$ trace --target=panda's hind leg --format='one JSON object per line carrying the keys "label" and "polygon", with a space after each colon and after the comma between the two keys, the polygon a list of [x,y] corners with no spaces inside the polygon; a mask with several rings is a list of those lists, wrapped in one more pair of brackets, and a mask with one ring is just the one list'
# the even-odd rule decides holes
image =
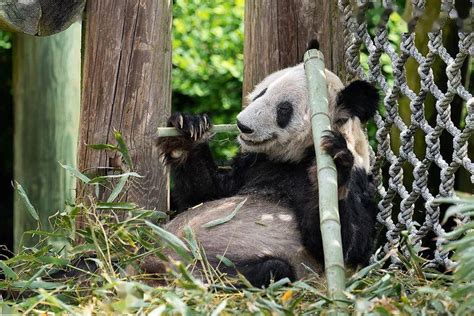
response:
{"label": "panda's hind leg", "polygon": [[290,264],[283,259],[274,257],[265,257],[254,260],[236,264],[236,270],[240,273],[245,276],[248,281],[255,287],[264,287],[269,286],[272,280],[277,281],[284,278],[288,278],[292,281],[296,280],[296,273]]}

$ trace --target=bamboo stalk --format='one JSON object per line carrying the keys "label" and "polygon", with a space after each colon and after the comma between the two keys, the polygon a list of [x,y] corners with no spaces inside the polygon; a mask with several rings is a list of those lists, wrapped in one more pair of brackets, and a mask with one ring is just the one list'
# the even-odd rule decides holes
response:
{"label": "bamboo stalk", "polygon": [[326,79],[324,61],[324,57],[320,51],[313,49],[307,51],[304,56],[305,70],[308,81],[309,99],[312,115],[311,120],[313,137],[316,155],[316,159],[318,175],[320,226],[323,244],[325,267],[329,296],[334,299],[344,299],[343,293],[345,286],[345,274],[342,245],[340,221],[338,208],[337,179],[337,171],[334,163],[332,157],[322,150],[320,146],[322,137],[324,132],[331,129],[328,111],[328,103]]}
{"label": "bamboo stalk", "polygon": [[[211,133],[236,132],[240,132],[239,131],[237,127],[236,124],[220,124],[218,125],[213,125],[211,128]],[[179,132],[179,130],[173,127],[159,127],[157,130],[158,137],[170,137],[179,136],[183,135]]]}

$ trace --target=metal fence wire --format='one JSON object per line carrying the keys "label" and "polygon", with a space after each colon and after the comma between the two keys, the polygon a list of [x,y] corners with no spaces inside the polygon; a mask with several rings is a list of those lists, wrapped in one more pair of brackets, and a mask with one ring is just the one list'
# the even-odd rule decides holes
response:
{"label": "metal fence wire", "polygon": [[[400,44],[396,45],[390,41],[387,23],[395,8],[393,1],[383,0],[381,6],[383,13],[375,32],[369,32],[366,12],[372,8],[372,3],[368,1],[339,0],[338,4],[343,17],[345,48],[345,60],[348,79],[359,78],[367,80],[380,87],[383,95],[383,109],[376,115],[375,122],[377,127],[376,138],[377,144],[373,159],[373,174],[376,179],[380,196],[378,220],[386,229],[386,242],[378,257],[390,253],[393,265],[400,263],[400,255],[408,254],[409,248],[426,256],[428,267],[452,267],[453,263],[442,246],[445,241],[446,227],[440,223],[440,204],[435,198],[453,196],[456,177],[463,171],[470,178],[466,181],[471,188],[474,181],[474,164],[468,156],[469,139],[474,131],[474,98],[464,85],[461,68],[468,66],[470,56],[474,56],[474,36],[467,23],[472,25],[472,5],[467,19],[461,20],[458,16],[453,1],[441,1],[440,13],[428,35],[427,47],[424,51],[415,45],[416,27],[425,12],[425,0],[412,0],[411,20],[407,24],[407,32],[402,34]],[[448,21],[456,23],[459,38],[457,54],[452,57],[443,43],[443,27]],[[383,70],[381,58],[390,58],[393,79],[389,80]],[[447,79],[447,84],[443,87],[436,79],[434,68],[441,68]],[[415,61],[417,78],[407,77],[407,63]],[[462,114],[456,125],[452,119],[452,110]],[[415,142],[424,141],[424,152],[415,149]],[[368,58],[365,68],[361,63],[361,57],[364,53]],[[428,111],[427,99],[434,97],[435,101]],[[457,218],[455,222],[461,226],[468,218]],[[418,87],[414,88],[409,82],[417,82]],[[447,143],[440,140],[447,137],[451,140]],[[405,98],[405,107],[401,103],[401,98]],[[437,237],[435,246],[432,237]],[[449,146],[447,152],[442,146]],[[407,242],[401,242],[403,236]],[[431,245],[431,250],[425,251]]]}

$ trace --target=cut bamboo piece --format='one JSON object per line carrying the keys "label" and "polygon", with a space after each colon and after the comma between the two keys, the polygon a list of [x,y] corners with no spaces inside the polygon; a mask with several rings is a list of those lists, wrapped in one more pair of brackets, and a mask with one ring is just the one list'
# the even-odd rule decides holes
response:
{"label": "cut bamboo piece", "polygon": [[326,77],[325,72],[324,57],[320,51],[313,49],[307,51],[304,56],[305,70],[308,81],[309,99],[312,115],[311,119],[314,144],[315,148],[318,175],[320,226],[323,245],[326,275],[329,295],[334,299],[344,299],[345,278],[340,221],[338,208],[337,177],[337,171],[334,163],[332,157],[322,150],[320,146],[322,137],[326,131],[331,129],[328,111],[328,103]]}
{"label": "cut bamboo piece", "polygon": [[[238,133],[239,131],[236,125],[237,124],[222,124],[218,125],[213,125],[211,128],[210,132],[213,133],[234,132]],[[179,132],[179,130],[173,127],[159,127],[157,130],[158,137],[170,137],[179,136],[183,135]]]}

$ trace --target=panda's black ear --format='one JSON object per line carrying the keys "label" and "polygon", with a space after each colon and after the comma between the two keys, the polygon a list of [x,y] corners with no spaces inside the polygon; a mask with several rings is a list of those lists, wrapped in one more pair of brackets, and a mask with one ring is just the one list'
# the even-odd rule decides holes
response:
{"label": "panda's black ear", "polygon": [[317,39],[313,39],[309,41],[307,47],[306,51],[312,49],[319,49],[319,43]]}
{"label": "panda's black ear", "polygon": [[[319,43],[317,39],[311,39],[308,43],[305,52],[311,49],[319,49]],[[304,56],[301,56],[301,62],[305,61],[304,60]]]}
{"label": "panda's black ear", "polygon": [[363,124],[374,116],[377,109],[380,98],[378,89],[368,82],[360,80],[356,80],[351,83],[341,91],[339,93],[337,97],[337,106],[346,109],[350,114],[352,116],[358,117]]}

